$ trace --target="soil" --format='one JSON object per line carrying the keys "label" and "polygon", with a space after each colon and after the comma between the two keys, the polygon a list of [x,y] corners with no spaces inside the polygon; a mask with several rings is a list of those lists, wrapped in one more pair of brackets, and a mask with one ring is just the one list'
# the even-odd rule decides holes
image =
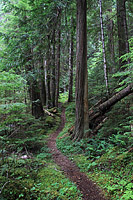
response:
{"label": "soil", "polygon": [[59,127],[56,131],[56,132],[52,134],[48,141],[48,146],[50,149],[54,160],[57,165],[60,166],[61,169],[68,178],[77,185],[78,189],[80,190],[83,195],[83,200],[106,200],[102,193],[102,192],[95,183],[88,179],[86,175],[84,173],[80,172],[79,168],[71,161],[58,150],[56,146],[56,138],[60,132],[61,132],[64,127],[65,123],[65,109],[63,108],[61,116],[61,123]]}

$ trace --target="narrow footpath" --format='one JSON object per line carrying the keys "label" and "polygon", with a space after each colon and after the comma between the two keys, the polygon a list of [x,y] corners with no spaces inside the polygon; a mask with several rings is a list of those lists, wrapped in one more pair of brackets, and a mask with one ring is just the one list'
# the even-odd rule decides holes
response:
{"label": "narrow footpath", "polygon": [[48,146],[51,150],[52,155],[55,162],[61,169],[68,178],[77,185],[78,189],[80,190],[83,195],[83,200],[106,200],[103,196],[100,189],[96,186],[97,185],[90,180],[89,180],[85,174],[80,172],[79,168],[71,161],[58,150],[56,146],[56,138],[60,132],[61,132],[64,127],[65,123],[65,108],[63,108],[61,116],[61,123],[59,127],[56,132],[52,134],[48,141]]}

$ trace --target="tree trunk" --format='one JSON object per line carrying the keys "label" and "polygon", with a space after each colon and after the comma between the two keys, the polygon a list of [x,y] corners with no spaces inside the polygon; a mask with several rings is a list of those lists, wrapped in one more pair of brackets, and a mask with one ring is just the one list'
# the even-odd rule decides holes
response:
{"label": "tree trunk", "polygon": [[51,88],[51,97],[52,107],[55,107],[55,94],[56,88],[55,73],[55,30],[53,30],[52,46],[52,73]]}
{"label": "tree trunk", "polygon": [[41,101],[43,106],[46,105],[46,93],[45,80],[45,75],[44,71],[43,62],[40,70],[41,75],[40,73],[40,95]]}
{"label": "tree trunk", "polygon": [[74,139],[80,140],[80,139],[84,137],[84,98],[85,80],[85,74],[87,66],[86,67],[87,63],[86,61],[87,59],[87,42],[86,23],[86,0],[77,0],[77,41],[76,60],[76,119],[75,124]]}
{"label": "tree trunk", "polygon": [[44,62],[45,76],[46,91],[46,103],[48,108],[52,107],[51,106],[51,90],[50,86],[51,78],[51,67],[50,52],[50,39],[48,35],[48,48],[47,50],[46,61],[44,57]]}
{"label": "tree trunk", "polygon": [[71,35],[70,44],[69,59],[69,91],[68,98],[68,102],[71,102],[73,99],[73,58],[74,54],[73,49],[73,18],[71,18],[71,29],[72,27]]}
{"label": "tree trunk", "polygon": [[[117,20],[118,32],[118,36],[119,52],[119,58],[125,54],[129,52],[128,34],[127,28],[126,13],[126,8],[125,4],[126,0],[117,0]],[[122,68],[121,67],[126,64],[127,64],[127,61],[122,61],[122,59],[120,59],[119,62],[120,69],[122,70]]]}
{"label": "tree trunk", "polygon": [[[114,69],[115,64],[115,60],[114,45],[114,23],[112,19],[111,20],[109,16],[107,16],[107,20],[109,21],[107,26],[108,32],[108,43],[109,49],[108,49],[110,53],[110,65],[109,69],[108,69],[111,74],[115,73],[115,67]],[[108,9],[109,12],[112,13],[112,9]]]}
{"label": "tree trunk", "polygon": [[40,91],[38,85],[38,83],[37,83],[35,75],[34,74],[34,78],[32,74],[31,76],[31,71],[33,75],[34,71],[34,67],[33,54],[33,48],[31,51],[31,49],[27,51],[28,58],[27,56],[26,61],[29,64],[25,65],[25,69],[27,77],[27,84],[29,87],[29,91],[28,89],[29,93],[30,99],[32,106],[32,115],[36,117],[34,118],[38,118],[45,115],[44,114],[44,113],[42,104],[40,95]]}
{"label": "tree trunk", "polygon": [[57,29],[58,27],[57,38],[57,60],[56,65],[57,63],[56,74],[56,100],[55,104],[56,102],[56,107],[58,107],[58,103],[59,93],[60,77],[60,44],[61,40],[60,42],[61,33],[60,29],[61,23],[61,12],[62,11],[58,10],[58,24]]}
{"label": "tree trunk", "polygon": [[107,95],[109,95],[108,80],[107,69],[106,56],[105,51],[104,36],[103,24],[102,11],[102,0],[99,0],[100,10],[100,16],[101,30],[102,43],[103,51],[104,66],[104,74],[106,87]]}
{"label": "tree trunk", "polygon": [[87,62],[87,56],[86,59],[86,65],[85,78],[84,93],[84,137],[88,137],[90,133],[89,131],[89,127],[88,112],[89,108],[88,101],[88,77]]}
{"label": "tree trunk", "polygon": [[33,81],[32,85],[31,86],[31,92],[32,106],[32,115],[36,117],[34,118],[41,118],[39,117],[44,116],[44,113],[42,104],[40,98],[40,93],[39,89],[37,85],[37,81]]}

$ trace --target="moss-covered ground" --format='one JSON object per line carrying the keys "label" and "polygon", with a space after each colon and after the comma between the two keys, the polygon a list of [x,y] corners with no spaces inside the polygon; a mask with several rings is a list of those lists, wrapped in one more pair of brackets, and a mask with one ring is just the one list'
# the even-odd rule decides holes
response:
{"label": "moss-covered ground", "polygon": [[25,115],[21,116],[21,126],[20,130],[13,134],[9,137],[1,134],[0,139],[0,188],[0,200],[50,200],[54,199],[56,200],[81,199],[81,194],[77,189],[76,185],[69,181],[69,179],[65,177],[58,166],[53,162],[52,157],[49,150],[47,146],[47,140],[51,133],[55,131],[59,125],[60,121],[60,110],[58,113],[54,114],[55,118],[48,116],[44,119],[36,120],[30,115]]}

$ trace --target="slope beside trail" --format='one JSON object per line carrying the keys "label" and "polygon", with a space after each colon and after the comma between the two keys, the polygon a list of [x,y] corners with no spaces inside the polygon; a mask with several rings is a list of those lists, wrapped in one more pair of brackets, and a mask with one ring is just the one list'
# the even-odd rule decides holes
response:
{"label": "slope beside trail", "polygon": [[60,132],[61,132],[64,127],[65,123],[65,108],[63,108],[61,116],[61,123],[59,127],[51,136],[48,141],[48,146],[50,149],[50,153],[51,151],[54,160],[57,165],[59,165],[61,169],[68,178],[77,185],[78,189],[80,190],[83,195],[83,200],[106,200],[101,193],[100,189],[97,187],[95,183],[94,183],[90,180],[87,177],[84,173],[80,172],[79,168],[71,161],[58,150],[56,146],[56,138]]}

